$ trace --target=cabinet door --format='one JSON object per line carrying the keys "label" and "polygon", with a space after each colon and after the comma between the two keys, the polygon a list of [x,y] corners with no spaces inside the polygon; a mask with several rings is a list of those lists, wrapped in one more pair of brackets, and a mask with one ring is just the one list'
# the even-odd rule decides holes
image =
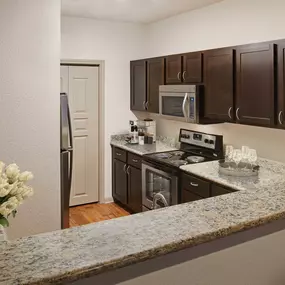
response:
{"label": "cabinet door", "polygon": [[128,207],[132,210],[137,213],[142,211],[142,185],[141,170],[136,168],[132,166],[128,166]]}
{"label": "cabinet door", "polygon": [[195,53],[190,53],[183,55],[183,64],[182,81],[185,83],[201,83],[202,81],[202,53],[200,52],[193,52]]}
{"label": "cabinet door", "polygon": [[128,201],[127,200],[127,176],[125,172],[126,166],[126,164],[114,158],[113,163],[113,197],[118,200],[122,203],[126,205]]}
{"label": "cabinet door", "polygon": [[190,175],[187,175],[183,174],[182,177],[182,185],[183,191],[185,190],[190,192],[201,197],[207,198],[210,197],[210,182],[206,181]]}
{"label": "cabinet door", "polygon": [[148,111],[154,113],[159,113],[159,85],[164,85],[165,81],[165,62],[164,58],[159,58],[157,59],[151,59],[147,61],[147,101],[146,106]]}
{"label": "cabinet door", "polygon": [[224,187],[216,184],[212,184],[211,189],[211,195],[212,197],[221,195],[228,194],[233,192],[237,192],[235,190],[231,190]]}
{"label": "cabinet door", "polygon": [[231,49],[220,49],[216,50],[208,51],[204,53],[204,83],[205,87],[204,110],[204,117],[211,119],[215,119],[223,121],[233,121],[234,119],[234,51]]}
{"label": "cabinet door", "polygon": [[145,60],[141,60],[139,61],[135,61],[131,62],[131,106],[131,110],[144,111],[145,111],[146,95],[146,64]]}
{"label": "cabinet door", "polygon": [[197,195],[188,191],[184,190],[182,190],[182,193],[181,202],[184,203],[190,202],[198,200],[204,199],[204,198]]}
{"label": "cabinet door", "polygon": [[181,83],[182,81],[182,59],[181,55],[173,55],[166,57],[166,84],[170,84]]}
{"label": "cabinet door", "polygon": [[277,123],[279,127],[285,129],[285,116],[284,118],[285,110],[285,70],[284,72],[285,66],[285,41],[282,41],[284,42],[278,44],[278,103],[277,114],[278,118]]}
{"label": "cabinet door", "polygon": [[237,49],[236,63],[237,65],[237,83],[236,114],[237,122],[268,127],[274,125],[275,98],[275,88],[274,83],[275,65],[274,61],[275,51],[275,44],[264,43],[262,44],[258,44],[241,47]]}

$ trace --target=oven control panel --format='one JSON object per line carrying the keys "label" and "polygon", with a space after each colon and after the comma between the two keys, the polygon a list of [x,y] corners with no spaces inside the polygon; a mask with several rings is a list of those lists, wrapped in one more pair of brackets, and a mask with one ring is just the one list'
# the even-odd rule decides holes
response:
{"label": "oven control panel", "polygon": [[180,133],[180,142],[184,143],[198,146],[203,147],[210,149],[215,149],[216,147],[217,136],[213,135],[197,132],[192,131],[188,130],[181,130]]}

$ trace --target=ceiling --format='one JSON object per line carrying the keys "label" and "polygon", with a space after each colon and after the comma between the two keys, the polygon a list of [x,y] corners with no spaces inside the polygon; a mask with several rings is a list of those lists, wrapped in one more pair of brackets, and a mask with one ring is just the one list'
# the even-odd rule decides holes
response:
{"label": "ceiling", "polygon": [[93,18],[103,20],[130,22],[139,23],[149,23],[164,19],[187,11],[207,6],[214,3],[224,1],[222,0],[62,0],[62,15]]}

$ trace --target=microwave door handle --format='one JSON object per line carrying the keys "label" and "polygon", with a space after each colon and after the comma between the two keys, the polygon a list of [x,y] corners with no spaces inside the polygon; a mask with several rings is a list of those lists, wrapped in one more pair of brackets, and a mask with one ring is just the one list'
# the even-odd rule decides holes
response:
{"label": "microwave door handle", "polygon": [[185,93],[185,96],[183,102],[182,108],[184,117],[185,117],[187,123],[188,119],[188,115],[186,110],[186,106],[188,99],[188,93]]}

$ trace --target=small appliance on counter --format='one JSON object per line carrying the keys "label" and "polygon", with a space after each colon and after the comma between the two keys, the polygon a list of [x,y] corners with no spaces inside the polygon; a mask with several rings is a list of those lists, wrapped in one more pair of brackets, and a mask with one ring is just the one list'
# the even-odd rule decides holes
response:
{"label": "small appliance on counter", "polygon": [[147,119],[143,120],[135,120],[137,121],[131,120],[129,122],[129,136],[127,140],[128,143],[133,144],[141,144],[139,145],[148,144],[152,144],[156,142],[156,122],[151,119]]}
{"label": "small appliance on counter", "polygon": [[179,140],[181,143],[180,150],[157,153],[143,155],[142,172],[142,193],[143,211],[146,211],[163,207],[174,205],[179,202],[179,167],[183,165],[201,163],[209,161],[219,160],[223,158],[223,136],[203,133],[189,130],[181,129],[180,131]]}

